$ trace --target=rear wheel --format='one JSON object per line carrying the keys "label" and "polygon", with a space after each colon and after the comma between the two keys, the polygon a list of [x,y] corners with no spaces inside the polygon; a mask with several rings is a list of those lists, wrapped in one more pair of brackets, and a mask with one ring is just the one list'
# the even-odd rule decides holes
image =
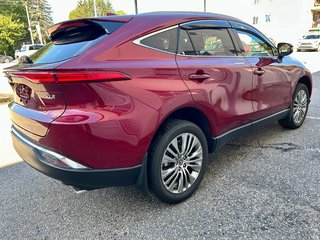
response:
{"label": "rear wheel", "polygon": [[305,84],[299,83],[297,86],[293,95],[292,104],[290,111],[290,113],[286,118],[279,121],[280,125],[286,128],[293,129],[299,128],[303,123],[306,117],[308,109],[310,94],[309,96],[309,91]]}
{"label": "rear wheel", "polygon": [[6,58],[4,59],[4,63],[9,63],[10,61],[10,59]]}
{"label": "rear wheel", "polygon": [[153,142],[150,153],[148,173],[151,191],[162,201],[168,203],[178,203],[188,198],[195,192],[203,178],[204,173],[207,166],[208,158],[208,149],[205,135],[199,127],[193,123],[182,120],[172,120],[165,125]]}

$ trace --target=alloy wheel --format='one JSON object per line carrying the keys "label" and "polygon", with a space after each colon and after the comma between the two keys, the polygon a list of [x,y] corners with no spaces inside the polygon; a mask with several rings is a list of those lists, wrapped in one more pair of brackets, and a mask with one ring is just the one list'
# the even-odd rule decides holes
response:
{"label": "alloy wheel", "polygon": [[202,167],[203,155],[203,151],[202,146],[198,138],[194,135],[190,133],[183,133],[174,138],[169,144],[166,149],[163,156],[161,164],[161,172],[162,182],[165,187],[169,192],[177,194],[184,192],[191,187],[198,177]]}
{"label": "alloy wheel", "polygon": [[308,99],[306,91],[303,89],[301,89],[297,94],[294,101],[293,110],[293,119],[296,124],[300,124],[303,120],[306,114],[307,109]]}

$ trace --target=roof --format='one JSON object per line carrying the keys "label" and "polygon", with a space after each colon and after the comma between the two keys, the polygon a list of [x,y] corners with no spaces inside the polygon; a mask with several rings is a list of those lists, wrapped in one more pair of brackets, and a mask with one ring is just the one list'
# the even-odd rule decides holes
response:
{"label": "roof", "polygon": [[156,12],[152,12],[144,13],[136,15],[134,16],[143,16],[147,15],[152,16],[171,17],[183,18],[190,17],[205,17],[214,19],[218,19],[231,20],[241,21],[241,20],[230,16],[221,14],[213,13],[198,12],[186,11],[160,11]]}
{"label": "roof", "polygon": [[221,14],[212,13],[196,12],[174,11],[161,11],[157,12],[151,12],[143,13],[135,15],[118,15],[106,16],[95,18],[98,19],[105,20],[107,19],[113,21],[120,21],[127,22],[131,20],[132,18],[135,19],[144,19],[163,18],[167,18],[168,20],[191,19],[209,19],[228,20],[242,22],[240,19],[225,15]]}

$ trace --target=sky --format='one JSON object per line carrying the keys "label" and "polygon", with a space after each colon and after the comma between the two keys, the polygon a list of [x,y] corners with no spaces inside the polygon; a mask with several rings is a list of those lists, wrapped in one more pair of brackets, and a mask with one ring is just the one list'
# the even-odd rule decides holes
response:
{"label": "sky", "polygon": [[[139,13],[147,12],[160,11],[203,11],[203,0],[138,0],[138,7]],[[76,7],[78,0],[48,0],[52,8],[53,14],[54,23],[55,23],[67,20],[70,12],[72,10]],[[115,10],[124,10],[128,14],[135,14],[134,4],[134,0],[110,0]],[[223,1],[209,0],[207,4],[207,9],[210,11],[215,11],[212,9],[220,9],[220,5],[223,4]],[[238,8],[232,8],[236,10]],[[214,12],[219,12],[218,10]]]}

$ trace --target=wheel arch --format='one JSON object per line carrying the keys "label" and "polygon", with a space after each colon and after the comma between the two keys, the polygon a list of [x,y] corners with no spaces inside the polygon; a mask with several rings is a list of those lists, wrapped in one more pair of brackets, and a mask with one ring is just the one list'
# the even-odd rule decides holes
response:
{"label": "wheel arch", "polygon": [[209,152],[213,152],[214,148],[214,141],[212,137],[212,129],[213,127],[211,122],[211,125],[206,115],[202,111],[195,107],[191,107],[187,106],[189,107],[184,107],[177,109],[176,109],[163,118],[151,140],[149,148],[152,144],[152,143],[163,127],[167,122],[173,119],[177,119],[189,121],[195,124],[202,130],[206,137]]}
{"label": "wheel arch", "polygon": [[306,76],[302,76],[298,81],[296,85],[296,86],[300,83],[305,84],[307,87],[308,88],[310,97],[311,97],[312,91],[312,81],[310,77],[305,75]]}

